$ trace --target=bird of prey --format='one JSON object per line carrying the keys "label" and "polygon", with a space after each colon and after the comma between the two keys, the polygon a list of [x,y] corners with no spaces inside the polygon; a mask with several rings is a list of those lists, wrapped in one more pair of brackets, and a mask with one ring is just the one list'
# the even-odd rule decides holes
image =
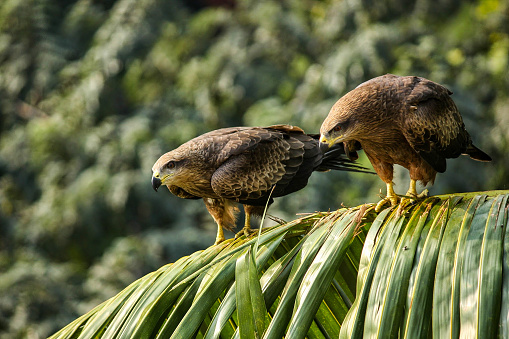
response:
{"label": "bird of prey", "polygon": [[472,144],[471,138],[465,127],[458,109],[450,96],[452,92],[443,86],[421,77],[386,74],[363,83],[339,99],[331,109],[320,130],[321,134],[320,141],[330,146],[338,142],[349,143],[355,141],[359,143],[379,176],[387,185],[387,196],[375,207],[379,211],[385,203],[390,202],[393,206],[397,204],[399,199],[393,189],[393,164],[399,164],[410,171],[410,185],[405,200],[413,200],[419,197],[416,191],[416,181],[420,181],[424,186],[434,182],[437,172],[443,173],[446,169],[446,158],[456,158],[463,154],[469,155],[472,159],[480,161],[491,161],[491,157]]}
{"label": "bird of prey", "polygon": [[[206,133],[187,142],[160,157],[153,166],[152,185],[156,191],[162,185],[166,185],[171,193],[181,198],[190,199],[203,199],[208,210],[218,226],[216,245],[224,240],[223,228],[232,230],[236,224],[237,203],[244,204],[246,218],[244,227],[237,235],[243,234],[247,235],[251,232],[250,223],[251,216],[262,216],[266,203],[273,203],[272,197],[280,197],[299,190],[306,186],[308,179],[313,171],[326,171],[331,169],[350,171],[366,171],[344,155],[343,145],[339,144],[322,153],[318,139],[320,135],[308,135],[298,127],[286,125],[277,125],[268,127],[236,127],[219,129]],[[356,159],[356,144],[348,150],[351,158]]]}

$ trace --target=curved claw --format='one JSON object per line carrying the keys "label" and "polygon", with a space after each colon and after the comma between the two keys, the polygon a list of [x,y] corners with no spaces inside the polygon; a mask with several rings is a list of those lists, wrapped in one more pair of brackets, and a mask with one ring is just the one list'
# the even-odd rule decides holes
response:
{"label": "curved claw", "polygon": [[402,199],[402,202],[407,200],[412,203],[419,199],[423,199],[428,197],[429,195],[429,191],[426,189],[419,194],[416,194],[416,193],[409,190]]}
{"label": "curved claw", "polygon": [[375,212],[380,212],[385,205],[390,202],[391,206],[396,206],[398,203],[400,199],[398,196],[394,195],[395,196],[388,196],[378,202],[375,208]]}
{"label": "curved claw", "polygon": [[244,236],[248,237],[252,234],[256,232],[256,230],[251,229],[250,226],[244,226],[240,231],[236,233],[235,238],[236,239],[237,239],[243,235],[246,235]]}
{"label": "curved claw", "polygon": [[429,196],[429,192],[428,189],[424,189],[421,193],[417,195],[417,198],[426,198]]}
{"label": "curved claw", "polygon": [[416,199],[428,197],[428,193],[429,193],[427,189],[425,189],[419,194],[417,194],[416,187],[416,180],[412,179],[411,178],[409,188],[405,195],[406,196],[413,201],[417,200]]}
{"label": "curved claw", "polygon": [[402,213],[405,207],[414,203],[415,203],[415,199],[413,198],[402,197],[399,204],[398,209],[397,211],[398,215]]}
{"label": "curved claw", "polygon": [[419,200],[428,197],[428,190],[426,189],[422,192],[419,194],[416,193],[415,188],[415,180],[413,183],[411,182],[410,188],[408,192],[406,193],[404,197],[401,198],[400,204],[398,208],[398,213],[401,213],[403,210],[407,205],[416,203],[418,199]]}

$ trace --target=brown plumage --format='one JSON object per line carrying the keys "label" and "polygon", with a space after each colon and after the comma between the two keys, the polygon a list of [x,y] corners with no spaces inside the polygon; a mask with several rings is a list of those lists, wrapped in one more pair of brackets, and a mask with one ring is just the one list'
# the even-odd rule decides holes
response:
{"label": "brown plumage", "polygon": [[491,157],[473,145],[470,136],[466,130],[459,111],[450,96],[453,93],[441,85],[421,77],[411,76],[399,76],[388,74],[367,81],[345,95],[335,103],[321,127],[321,142],[332,145],[336,142],[348,143],[354,141],[359,142],[380,178],[387,184],[387,197],[377,206],[378,210],[388,200],[394,205],[399,201],[393,190],[393,165],[397,164],[409,169],[411,181],[407,196],[417,198],[415,182],[419,181],[424,185],[434,182],[436,173],[446,171],[446,158],[454,158],[467,153],[472,159],[482,161],[491,161]]}
{"label": "brown plumage", "polygon": [[[242,231],[247,235],[250,231],[250,215],[261,216],[270,194],[274,186],[272,197],[279,197],[299,190],[306,186],[309,177],[313,171],[326,171],[330,169],[353,171],[363,171],[363,168],[356,165],[349,159],[345,157],[342,143],[322,153],[317,135],[308,135],[300,128],[287,125],[278,125],[264,128],[254,127],[237,127],[215,130],[192,139],[174,150],[162,155],[153,166],[152,186],[156,190],[161,185],[166,185],[172,193],[179,197],[187,199],[203,199],[208,210],[218,225],[216,244],[224,240],[223,228],[231,230],[235,227],[237,210],[236,203],[243,203],[246,214],[245,226]],[[355,158],[355,145],[351,149]]]}

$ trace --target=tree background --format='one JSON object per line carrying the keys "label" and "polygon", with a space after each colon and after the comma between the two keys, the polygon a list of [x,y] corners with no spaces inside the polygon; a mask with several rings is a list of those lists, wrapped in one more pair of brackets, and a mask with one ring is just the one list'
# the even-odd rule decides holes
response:
{"label": "tree background", "polygon": [[[261,126],[284,123],[300,126],[310,133],[316,133],[335,100],[364,81],[386,73],[423,76],[449,87],[475,143],[495,159],[490,165],[472,161],[465,157],[449,161],[447,173],[439,175],[429,193],[434,194],[509,188],[509,72],[509,5],[507,1],[407,0],[304,0],[268,1],[246,0],[121,0],[97,1],[3,0],[0,7],[0,338],[44,338],[150,271],[214,243],[216,227],[201,201],[180,200],[164,190],[154,193],[150,184],[152,165],[160,155],[209,130],[231,126]],[[277,200],[268,213],[288,221],[297,214],[377,201],[385,185],[376,176],[352,173],[314,174],[305,190]],[[397,192],[406,192],[407,173],[398,167],[395,179]],[[360,162],[371,167],[363,155]]]}

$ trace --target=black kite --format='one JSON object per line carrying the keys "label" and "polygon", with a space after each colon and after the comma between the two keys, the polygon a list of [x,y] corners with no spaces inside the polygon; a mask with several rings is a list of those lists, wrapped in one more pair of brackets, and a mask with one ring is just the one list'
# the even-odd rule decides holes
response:
{"label": "black kite", "polygon": [[491,157],[473,145],[469,134],[466,130],[460,113],[450,96],[453,93],[441,85],[421,77],[413,76],[399,76],[388,74],[367,81],[345,95],[335,103],[321,127],[321,142],[330,145],[340,142],[348,144],[354,141],[359,142],[378,175],[387,184],[387,197],[377,205],[377,211],[388,201],[393,205],[397,204],[398,198],[393,189],[393,165],[398,164],[408,169],[410,173],[410,186],[406,196],[417,199],[416,180],[425,185],[429,182],[433,183],[437,172],[444,172],[446,168],[446,158],[456,158],[463,153],[478,161],[491,161]]}
{"label": "black kite", "polygon": [[323,153],[318,140],[319,135],[308,135],[300,128],[287,125],[278,125],[264,128],[256,127],[238,127],[218,129],[204,134],[189,141],[174,150],[162,155],[153,166],[152,186],[156,191],[160,185],[166,185],[173,194],[181,198],[190,199],[203,199],[208,210],[218,225],[216,244],[224,240],[223,227],[230,230],[235,226],[238,209],[235,203],[243,203],[246,216],[245,225],[240,233],[250,234],[250,215],[261,216],[274,186],[269,204],[273,202],[272,197],[280,197],[299,190],[306,186],[308,179],[313,171],[326,171],[330,169],[350,171],[362,171],[363,169],[344,156],[343,144],[339,144]]}

